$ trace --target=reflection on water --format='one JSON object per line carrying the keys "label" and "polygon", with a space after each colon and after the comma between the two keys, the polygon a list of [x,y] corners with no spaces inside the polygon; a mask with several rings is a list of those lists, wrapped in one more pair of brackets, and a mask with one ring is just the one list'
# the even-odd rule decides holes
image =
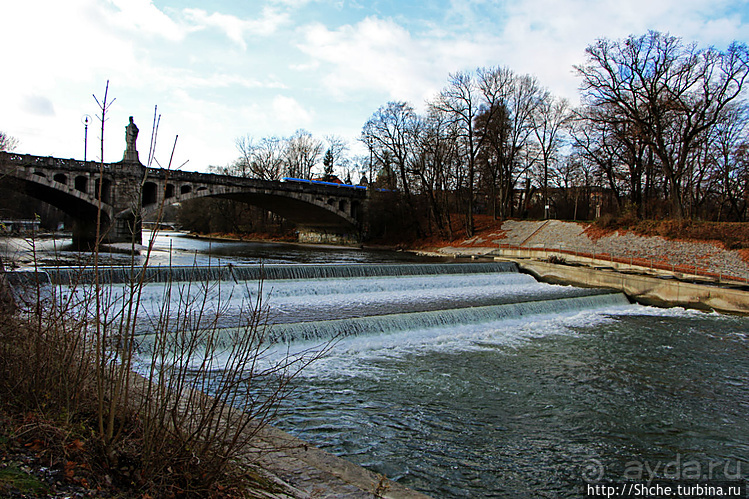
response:
{"label": "reflection on water", "polygon": [[[153,239],[153,248],[149,256],[149,264],[156,266],[220,265],[224,264],[293,263],[327,264],[334,263],[378,263],[439,260],[419,257],[407,252],[285,243],[250,242],[198,239],[176,231],[159,231]],[[24,266],[33,265],[35,253],[37,264],[44,266],[90,265],[91,253],[74,250],[69,237],[40,238],[33,241],[19,238],[0,239],[0,253],[6,261],[13,260]],[[143,246],[137,246],[138,254],[133,256],[130,251],[131,245],[123,243],[103,247],[100,256],[100,265],[129,265],[132,261],[137,265],[143,265],[153,233],[143,230]]]}
{"label": "reflection on water", "polygon": [[229,261],[236,264],[277,263],[321,264],[338,263],[344,264],[363,263],[381,263],[397,261],[405,262],[412,261],[424,261],[424,257],[417,257],[410,253],[389,251],[365,250],[353,248],[307,245],[288,243],[245,242],[209,240],[191,238],[179,233],[163,232],[156,237],[154,247],[157,252],[154,256],[154,263],[163,265],[169,263],[169,256],[173,265],[190,265],[196,262],[198,266]]}

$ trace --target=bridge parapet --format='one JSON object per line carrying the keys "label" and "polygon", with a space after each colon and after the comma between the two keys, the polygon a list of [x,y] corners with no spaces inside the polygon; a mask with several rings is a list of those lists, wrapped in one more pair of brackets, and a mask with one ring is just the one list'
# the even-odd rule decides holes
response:
{"label": "bridge parapet", "polygon": [[[86,162],[73,159],[64,159],[52,157],[34,156],[34,155],[0,152],[0,164],[7,166],[37,167],[44,169],[50,169],[74,171],[81,171],[98,172],[100,168],[100,163],[89,161]],[[105,170],[109,166],[105,162]]]}
{"label": "bridge parapet", "polygon": [[279,189],[284,191],[293,192],[316,193],[360,199],[367,198],[366,190],[340,186],[341,187],[324,184],[286,182],[274,180],[267,180],[210,173],[177,171],[163,169],[149,168],[148,178],[162,179],[167,178],[174,182],[193,182],[197,184],[225,185],[235,187],[244,187],[266,189]]}

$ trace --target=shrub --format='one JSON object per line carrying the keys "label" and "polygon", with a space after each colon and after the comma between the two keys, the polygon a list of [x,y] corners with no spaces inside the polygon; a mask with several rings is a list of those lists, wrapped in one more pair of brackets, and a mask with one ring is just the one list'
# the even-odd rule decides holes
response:
{"label": "shrub", "polygon": [[226,308],[217,289],[221,283],[201,282],[165,283],[162,300],[155,317],[144,317],[142,303],[145,269],[131,269],[131,280],[123,285],[99,283],[85,284],[75,275],[69,287],[55,288],[38,281],[29,292],[36,298],[14,313],[0,314],[0,398],[7,410],[20,414],[32,411],[39,415],[38,420],[53,421],[65,428],[61,433],[83,440],[104,488],[110,484],[160,496],[179,493],[191,497],[208,497],[261,429],[273,417],[280,402],[289,395],[289,380],[324,352],[326,348],[270,359],[266,333],[268,312],[262,301],[262,281],[254,291],[245,285],[240,310],[247,311],[230,331],[218,327]]}

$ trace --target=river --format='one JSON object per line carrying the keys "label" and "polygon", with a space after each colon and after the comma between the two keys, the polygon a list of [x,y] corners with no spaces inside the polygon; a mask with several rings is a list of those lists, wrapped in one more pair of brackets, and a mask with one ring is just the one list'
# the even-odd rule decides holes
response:
{"label": "river", "polygon": [[[746,478],[749,464],[749,318],[630,304],[623,295],[540,283],[504,264],[448,263],[421,259],[402,253],[251,243],[212,242],[166,233],[159,236],[152,260],[156,265],[265,264],[270,268],[293,268],[295,279],[268,279],[263,286],[278,341],[298,350],[338,337],[329,355],[307,367],[295,381],[295,394],[283,403],[276,425],[324,449],[434,497],[583,497],[588,484],[599,480],[698,479],[702,481]],[[226,328],[242,302],[232,301],[232,290],[247,284],[236,274],[221,287],[228,308]],[[145,306],[157,307],[163,285],[155,283],[144,296]],[[110,262],[121,263],[124,257],[112,255]],[[76,260],[71,253],[63,261]]]}

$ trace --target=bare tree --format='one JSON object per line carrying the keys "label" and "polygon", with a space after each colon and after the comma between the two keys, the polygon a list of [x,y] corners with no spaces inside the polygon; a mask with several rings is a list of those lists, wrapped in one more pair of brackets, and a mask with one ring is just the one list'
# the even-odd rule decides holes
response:
{"label": "bare tree", "polygon": [[473,236],[474,230],[473,214],[474,210],[474,197],[476,166],[479,149],[476,144],[475,119],[481,109],[481,96],[475,77],[471,73],[459,72],[450,75],[448,86],[443,89],[435,101],[431,103],[434,109],[445,114],[457,128],[459,134],[464,156],[467,162],[466,195],[465,231],[468,237]]}
{"label": "bare tree", "polygon": [[306,179],[311,179],[312,173],[312,169],[317,163],[322,155],[323,147],[322,141],[314,138],[310,132],[301,129],[296,131],[294,135],[286,140],[284,155],[285,171],[284,175],[290,177]]}
{"label": "bare tree", "polygon": [[727,109],[723,118],[716,124],[714,138],[713,151],[716,168],[715,174],[719,178],[720,206],[718,214],[719,221],[725,209],[728,213],[733,220],[746,221],[749,195],[746,191],[749,178],[749,161],[747,161],[747,150],[749,150],[749,110],[742,106],[732,106]]}
{"label": "bare tree", "polygon": [[642,169],[638,167],[641,154],[628,154],[635,150],[642,151],[644,142],[635,134],[627,133],[626,120],[611,120],[611,112],[600,106],[596,107],[589,106],[576,111],[570,129],[573,145],[577,154],[591,164],[595,165],[600,177],[605,178],[618,208],[622,206],[622,199],[626,194],[626,179],[629,178],[631,185],[630,196],[639,213],[639,196],[642,177]]}
{"label": "bare tree", "polygon": [[586,104],[612,110],[630,124],[632,132],[641,136],[659,159],[668,185],[673,215],[680,218],[685,216],[683,187],[693,153],[700,144],[701,136],[717,123],[728,105],[740,98],[749,70],[749,52],[746,45],[735,42],[724,53],[713,48],[699,49],[693,44],[685,46],[679,38],[652,31],[641,37],[632,36],[622,41],[600,40],[587,48],[587,63],[576,68],[582,79],[583,100]]}
{"label": "bare tree", "polygon": [[15,138],[0,130],[0,151],[11,151],[15,149],[18,144],[18,140]]}
{"label": "bare tree", "polygon": [[[386,154],[398,170],[399,185],[403,192],[406,203],[413,213],[416,209],[413,197],[409,169],[412,165],[416,139],[420,125],[420,120],[411,105],[405,102],[395,102],[391,101],[378,109],[366,123],[361,135],[368,140],[372,151],[380,163]],[[417,222],[414,227],[419,236],[423,231]]]}
{"label": "bare tree", "polygon": [[236,145],[241,155],[231,166],[219,168],[219,173],[244,177],[253,177],[265,180],[280,180],[283,167],[284,141],[277,137],[262,138],[257,144],[250,136],[236,138]]}
{"label": "bare tree", "polygon": [[486,122],[492,122],[495,114],[501,112],[505,78],[508,72],[500,68],[478,68],[475,74],[460,72],[451,74],[449,84],[440,93],[436,100],[430,104],[433,109],[445,114],[459,133],[462,155],[467,167],[465,183],[466,199],[466,232],[469,237],[474,233],[473,215],[474,211],[477,164],[479,156],[488,136],[476,133],[476,119],[482,113]]}
{"label": "bare tree", "polygon": [[549,172],[552,162],[555,158],[562,144],[562,134],[563,128],[569,120],[569,106],[567,100],[554,97],[546,92],[542,98],[538,99],[532,114],[533,128],[541,154],[543,170],[543,186],[542,190],[544,210],[544,218],[549,218],[549,201],[548,188]]}
{"label": "bare tree", "polygon": [[251,136],[248,135],[239,137],[235,140],[235,144],[241,156],[230,166],[217,168],[218,172],[228,175],[232,175],[246,178],[251,176],[256,146]]}
{"label": "bare tree", "polygon": [[344,155],[349,148],[346,140],[342,137],[330,134],[325,136],[325,140],[327,141],[329,146],[328,149],[331,153],[332,157],[332,162],[331,164],[334,171],[337,164],[340,165],[344,162]]}
{"label": "bare tree", "polygon": [[540,88],[535,78],[529,75],[517,75],[507,68],[499,68],[483,76],[492,83],[484,86],[494,92],[486,94],[489,106],[479,115],[477,123],[477,134],[484,139],[481,155],[485,166],[484,170],[489,177],[489,188],[492,198],[493,213],[495,217],[511,216],[513,211],[515,186],[519,180],[536,162],[538,148],[533,146],[531,138],[536,127],[534,115],[536,109],[544,99],[550,98],[549,93]]}
{"label": "bare tree", "polygon": [[455,181],[453,174],[458,168],[457,134],[445,114],[433,109],[422,119],[414,145],[415,149],[411,169],[420,185],[420,190],[427,198],[431,218],[440,234],[445,235],[452,239],[453,235],[450,214],[450,206],[451,194],[460,182]]}

